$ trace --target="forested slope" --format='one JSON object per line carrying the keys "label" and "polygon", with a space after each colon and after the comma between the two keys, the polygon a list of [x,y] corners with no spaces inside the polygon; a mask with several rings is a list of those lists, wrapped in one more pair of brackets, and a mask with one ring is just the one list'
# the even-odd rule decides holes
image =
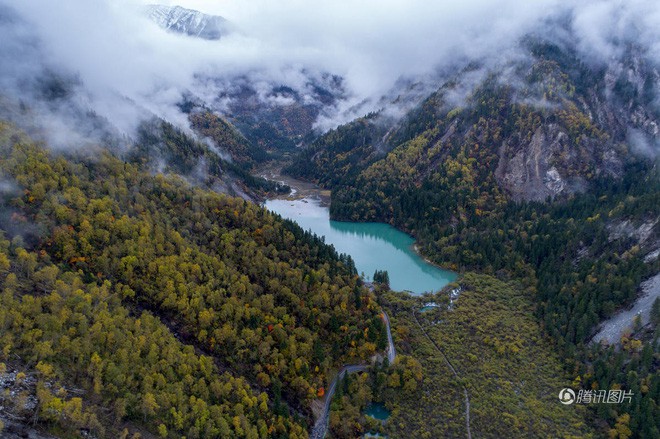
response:
{"label": "forested slope", "polygon": [[144,428],[165,437],[306,437],[305,424],[310,415],[308,403],[322,393],[329,370],[347,361],[359,361],[374,353],[381,326],[372,294],[361,285],[351,261],[297,226],[243,200],[191,187],[178,177],[145,173],[138,165],[126,163],[99,149],[95,154],[72,152],[63,157],[35,144],[8,125],[2,123],[0,135],[3,190],[2,293],[0,317],[4,369],[23,371],[35,384],[18,388],[37,401],[30,413],[17,406],[11,416],[28,416],[44,427],[74,431],[86,427],[98,435],[112,437],[124,428]]}
{"label": "forested slope", "polygon": [[[506,279],[517,279],[530,288],[535,301],[534,313],[555,341],[570,370],[581,377],[577,384],[591,389],[613,386],[641,389],[631,406],[598,407],[598,414],[611,426],[630,424],[634,437],[656,437],[660,434],[658,398],[657,361],[657,333],[654,324],[634,334],[635,348],[616,353],[587,345],[599,322],[636,299],[640,282],[659,271],[660,263],[653,255],[660,242],[660,184],[656,159],[640,148],[639,139],[656,142],[658,114],[653,105],[655,71],[632,53],[621,67],[594,68],[576,59],[575,54],[552,45],[531,42],[532,64],[512,66],[510,74],[490,73],[458,105],[454,96],[462,77],[445,84],[396,125],[384,130],[376,121],[358,120],[321,138],[289,168],[290,172],[322,183],[333,190],[331,216],[339,220],[387,222],[416,236],[423,253],[436,263],[461,271],[474,269]],[[617,233],[622,224],[628,224],[633,232]],[[642,357],[646,358],[645,366],[632,374]]]}
{"label": "forested slope", "polygon": [[144,169],[149,169],[153,172],[169,172],[177,174],[196,184],[202,185],[227,194],[249,198],[259,198],[268,193],[287,192],[289,188],[280,184],[250,174],[250,166],[255,163],[251,155],[257,150],[222,119],[209,113],[196,115],[192,122],[200,131],[201,135],[211,137],[214,147],[194,138],[168,122],[156,118],[142,122],[138,128],[136,141],[125,151],[117,151],[117,153]]}

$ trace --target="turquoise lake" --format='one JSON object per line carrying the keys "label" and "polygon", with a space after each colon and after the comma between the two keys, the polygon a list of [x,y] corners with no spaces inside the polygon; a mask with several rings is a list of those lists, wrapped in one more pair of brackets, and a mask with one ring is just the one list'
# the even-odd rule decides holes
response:
{"label": "turquoise lake", "polygon": [[359,223],[331,221],[329,217],[329,209],[321,205],[318,199],[309,199],[294,200],[276,199],[265,201],[265,207],[281,216],[296,221],[304,230],[310,230],[320,236],[325,236],[325,242],[334,245],[338,252],[350,255],[355,262],[358,273],[364,273],[365,279],[370,280],[376,270],[388,270],[391,290],[400,291],[409,291],[415,294],[421,294],[425,292],[435,292],[458,277],[455,273],[437,267],[428,263],[413,250],[414,239],[389,225],[380,223]]}

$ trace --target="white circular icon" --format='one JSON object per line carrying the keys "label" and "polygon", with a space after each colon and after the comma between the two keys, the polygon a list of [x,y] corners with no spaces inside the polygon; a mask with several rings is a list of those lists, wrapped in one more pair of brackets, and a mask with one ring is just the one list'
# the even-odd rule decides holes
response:
{"label": "white circular icon", "polygon": [[575,402],[575,397],[576,399],[575,392],[571,389],[569,388],[565,388],[560,391],[559,395],[559,399],[562,404],[569,405]]}

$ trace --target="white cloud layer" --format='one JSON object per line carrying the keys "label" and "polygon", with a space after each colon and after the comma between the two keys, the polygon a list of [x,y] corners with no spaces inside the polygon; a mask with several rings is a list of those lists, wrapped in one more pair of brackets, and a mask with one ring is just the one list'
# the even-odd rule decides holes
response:
{"label": "white cloud layer", "polygon": [[[125,131],[130,131],[136,114],[121,96],[148,110],[174,121],[182,120],[175,105],[184,89],[204,95],[216,93],[218,89],[198,81],[199,75],[224,78],[245,74],[261,79],[300,88],[305,80],[300,71],[333,73],[344,77],[350,99],[343,105],[347,108],[368,99],[375,102],[401,78],[413,78],[432,74],[436,70],[478,59],[493,63],[517,53],[517,40],[527,33],[542,30],[548,17],[572,16],[574,34],[582,52],[594,62],[606,62],[623,51],[621,42],[634,41],[646,48],[652,60],[660,61],[660,2],[649,0],[537,0],[530,2],[515,0],[363,0],[357,2],[353,0],[183,0],[175,3],[228,18],[240,31],[218,41],[208,41],[167,33],[141,14],[145,2],[140,0],[0,0],[16,11],[28,24],[2,33],[4,49],[0,49],[0,56],[14,59],[0,59],[3,88],[7,91],[10,83],[38,71],[42,65],[66,69],[80,78],[97,110]],[[21,49],[31,31],[43,47],[38,51],[31,46],[32,55]]]}

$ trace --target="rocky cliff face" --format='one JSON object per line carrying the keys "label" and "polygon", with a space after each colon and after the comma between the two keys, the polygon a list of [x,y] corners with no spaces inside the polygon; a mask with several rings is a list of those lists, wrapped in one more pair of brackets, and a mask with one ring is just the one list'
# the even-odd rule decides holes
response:
{"label": "rocky cliff face", "polygon": [[558,99],[555,103],[560,106],[559,114],[570,116],[559,118],[561,123],[544,123],[538,127],[529,141],[521,141],[517,138],[507,139],[500,148],[497,175],[498,184],[515,200],[541,200],[585,190],[589,181],[596,177],[608,176],[621,177],[623,170],[623,165],[629,154],[648,157],[657,157],[659,152],[659,121],[654,88],[659,78],[658,70],[644,62],[639,54],[632,54],[625,61],[611,63],[603,72],[592,71],[592,83],[585,91],[577,90],[569,101]]}
{"label": "rocky cliff face", "polygon": [[[629,55],[606,66],[594,66],[583,63],[574,51],[538,42],[530,51],[532,55],[526,61],[511,63],[505,70],[485,72],[481,83],[471,85],[473,91],[458,99],[454,95],[468,87],[466,78],[474,76],[469,69],[448,81],[417,107],[398,120],[388,120],[384,113],[370,118],[371,124],[362,130],[359,139],[347,139],[345,133],[355,132],[355,122],[330,133],[319,140],[292,167],[302,177],[335,187],[344,177],[367,173],[370,178],[385,179],[379,166],[371,173],[367,169],[390,154],[407,161],[405,168],[409,168],[410,181],[419,186],[430,176],[437,172],[448,159],[460,159],[461,154],[473,159],[485,182],[491,172],[501,192],[514,201],[543,201],[587,190],[597,178],[622,176],[626,161],[634,157],[657,157],[660,153],[660,110],[657,104],[659,70],[632,48]],[[346,145],[356,145],[347,152]],[[422,139],[425,146],[419,148]]]}
{"label": "rocky cliff face", "polygon": [[600,143],[591,139],[580,139],[577,145],[572,145],[568,133],[558,124],[551,123],[537,128],[528,143],[516,143],[511,138],[504,142],[500,149],[496,177],[499,184],[515,201],[528,200],[541,201],[545,199],[582,191],[588,186],[588,180],[597,175],[620,176],[623,168],[623,151],[608,143]]}
{"label": "rocky cliff face", "polygon": [[631,48],[631,53],[622,61],[613,62],[608,66],[603,78],[605,102],[600,101],[595,93],[591,93],[593,112],[594,119],[600,124],[607,126],[618,126],[640,131],[657,141],[659,133],[657,91],[656,86],[660,81],[660,73],[657,67],[651,64],[643,58],[639,52]]}
{"label": "rocky cliff face", "polygon": [[553,197],[566,190],[567,182],[551,162],[561,151],[565,150],[566,134],[555,126],[538,127],[528,145],[520,145],[517,149],[505,141],[502,145],[497,171],[498,182],[511,194],[514,199],[544,199],[549,196]]}

